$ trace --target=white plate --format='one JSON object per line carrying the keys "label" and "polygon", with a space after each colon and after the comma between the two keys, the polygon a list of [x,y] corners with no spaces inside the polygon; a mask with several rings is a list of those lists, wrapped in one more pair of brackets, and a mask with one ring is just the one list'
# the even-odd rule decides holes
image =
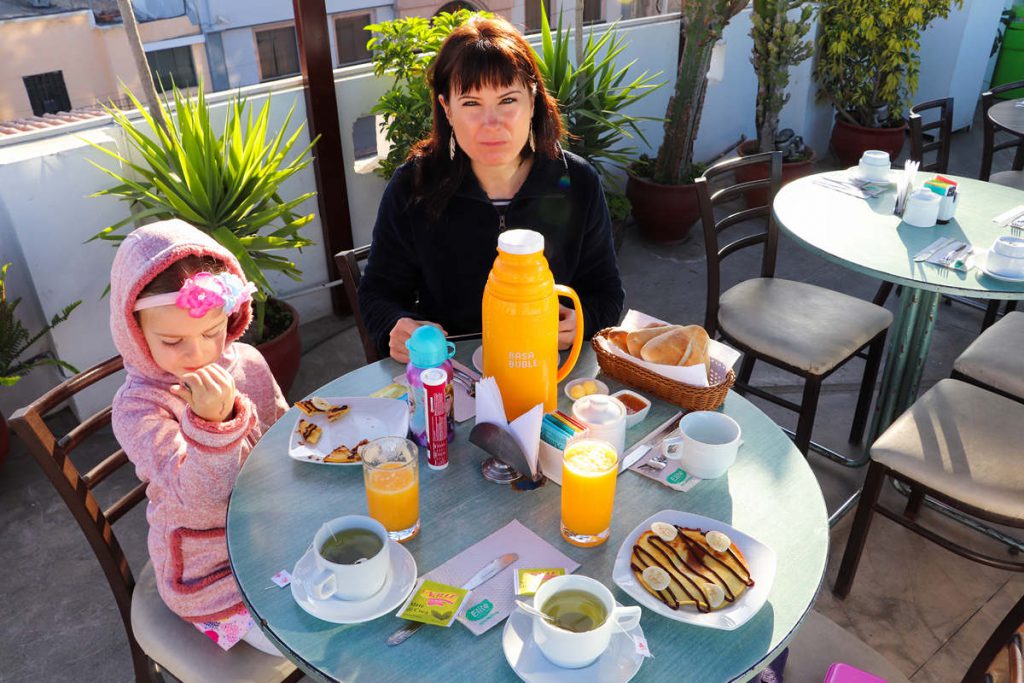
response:
{"label": "white plate", "polygon": [[324,621],[341,624],[363,623],[384,615],[402,605],[416,584],[417,568],[414,558],[406,548],[394,541],[389,541],[390,568],[389,575],[381,589],[371,597],[360,601],[351,601],[332,598],[320,600],[312,596],[308,589],[308,579],[316,571],[312,546],[307,550],[295,565],[290,586],[292,595],[298,605],[309,614]]}
{"label": "white plate", "polygon": [[1024,282],[1024,274],[1018,275],[1009,275],[992,271],[987,268],[987,264],[988,250],[979,250],[974,255],[974,261],[976,266],[985,274],[999,280],[1016,283]]}
{"label": "white plate", "polygon": [[473,353],[471,361],[476,370],[482,374],[483,372],[483,348],[481,344]]}
{"label": "white plate", "polygon": [[[324,463],[323,458],[341,444],[351,448],[364,439],[370,440],[386,436],[406,437],[408,430],[409,417],[408,404],[404,401],[386,398],[352,397],[325,397],[324,399],[335,405],[348,405],[352,409],[346,414],[331,424],[321,412],[308,417],[296,408],[298,415],[292,427],[287,454],[295,460],[330,465],[353,465],[360,466],[362,462],[348,463]],[[315,445],[303,444],[297,431],[299,418],[322,427],[323,433]]]}
{"label": "white plate", "polygon": [[[748,621],[763,607],[775,577],[777,561],[775,552],[758,541],[725,523],[698,515],[674,510],[664,510],[651,516],[632,531],[623,542],[616,557],[612,577],[614,582],[643,606],[670,619],[694,625],[725,630],[734,630]],[[692,605],[674,610],[650,594],[637,583],[630,567],[630,557],[635,541],[655,520],[686,527],[720,531],[727,534],[745,556],[755,585],[749,588],[729,607],[709,613],[700,613]]]}
{"label": "white plate", "polygon": [[[507,619],[503,632],[502,643],[505,657],[516,674],[526,683],[623,683],[634,678],[645,658],[638,653],[630,637],[617,628],[612,635],[608,649],[591,665],[578,669],[562,668],[550,662],[541,652],[532,636],[532,617],[519,610],[514,610]],[[640,625],[629,632],[633,637],[644,635]]]}

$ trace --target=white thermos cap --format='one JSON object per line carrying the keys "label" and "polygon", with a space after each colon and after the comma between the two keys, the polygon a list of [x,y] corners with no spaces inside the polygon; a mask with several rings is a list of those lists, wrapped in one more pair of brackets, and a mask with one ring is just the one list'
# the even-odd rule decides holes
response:
{"label": "white thermos cap", "polygon": [[499,235],[498,244],[498,248],[505,253],[523,255],[543,252],[544,248],[544,236],[536,231],[524,229],[514,229],[505,231]]}

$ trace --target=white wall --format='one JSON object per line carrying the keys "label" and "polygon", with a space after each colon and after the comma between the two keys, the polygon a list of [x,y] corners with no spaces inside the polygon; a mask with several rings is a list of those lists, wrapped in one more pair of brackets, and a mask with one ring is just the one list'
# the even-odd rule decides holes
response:
{"label": "white wall", "polygon": [[221,32],[224,55],[224,59],[230,86],[232,88],[237,88],[261,82],[255,38],[252,28],[239,28]]}

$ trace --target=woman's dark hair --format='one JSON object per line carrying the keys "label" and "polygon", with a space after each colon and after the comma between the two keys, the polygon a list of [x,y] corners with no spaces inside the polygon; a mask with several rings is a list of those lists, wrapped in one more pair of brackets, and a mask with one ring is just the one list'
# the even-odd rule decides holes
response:
{"label": "woman's dark hair", "polygon": [[[423,201],[432,220],[438,217],[463,181],[470,168],[470,161],[462,149],[457,149],[454,160],[450,158],[449,145],[452,129],[440,101],[440,96],[447,98],[454,94],[471,91],[480,87],[504,87],[522,83],[535,94],[531,128],[534,135],[536,154],[555,159],[560,155],[559,141],[563,134],[563,127],[556,100],[547,92],[532,49],[515,27],[504,19],[475,16],[453,31],[443,43],[428,75],[433,97],[433,122],[431,135],[414,146],[408,158],[414,162],[413,201]],[[534,154],[527,143],[520,154],[524,157]]]}
{"label": "woman's dark hair", "polygon": [[222,261],[210,256],[193,255],[184,257],[173,263],[155,277],[140,291],[138,298],[165,293],[177,292],[187,279],[201,272],[216,274],[229,271],[227,267]]}

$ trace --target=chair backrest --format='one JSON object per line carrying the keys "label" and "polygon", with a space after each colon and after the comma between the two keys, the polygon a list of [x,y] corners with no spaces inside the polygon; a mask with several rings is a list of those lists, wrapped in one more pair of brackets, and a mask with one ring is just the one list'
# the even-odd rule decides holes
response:
{"label": "chair backrest", "polygon": [[981,168],[979,178],[984,181],[988,181],[991,174],[991,170],[994,152],[1015,147],[1015,156],[1012,168],[1016,170],[1024,169],[1024,137],[1014,134],[1008,139],[996,144],[995,139],[996,131],[1005,130],[999,127],[988,117],[988,110],[1000,100],[996,97],[1001,93],[1018,88],[1024,88],[1024,81],[1017,81],[992,88],[982,94],[983,134],[983,151]]}
{"label": "chair backrest", "polygon": [[372,363],[381,359],[377,351],[376,346],[370,336],[364,322],[358,300],[358,290],[361,277],[360,262],[366,260],[370,251],[370,245],[338,252],[334,257],[338,272],[343,281],[346,296],[360,335],[367,363]]}
{"label": "chair backrest", "polygon": [[[953,98],[941,98],[920,103],[910,107],[909,124],[911,139],[911,159],[921,162],[920,170],[947,173],[950,151],[950,141],[952,130]],[[935,161],[928,163],[924,163],[924,155],[932,151],[936,152]],[[937,119],[925,124],[923,115],[927,112],[930,119],[932,112],[937,113]],[[924,142],[924,135],[931,131],[932,142]]]}
{"label": "chair backrest", "polygon": [[[98,485],[129,462],[123,449],[119,449],[83,475],[69,456],[72,451],[111,422],[111,410],[109,406],[83,421],[64,436],[55,435],[44,420],[45,415],[82,390],[123,369],[123,358],[117,356],[86,370],[63,382],[27,406],[15,412],[10,421],[12,428],[25,444],[64,501],[89,542],[101,566],[113,593],[126,630],[136,665],[145,658],[134,637],[131,626],[131,600],[136,581],[111,526],[146,497],[146,485],[138,481],[131,491],[107,508],[103,510],[93,492]],[[134,467],[128,467],[134,475]]]}
{"label": "chair backrest", "polygon": [[990,681],[1002,683],[1021,683],[1024,679],[1024,596],[1022,596],[985,643],[961,683],[980,683]]}
{"label": "chair backrest", "polygon": [[[710,336],[716,332],[721,284],[721,260],[744,248],[763,243],[761,277],[773,277],[778,243],[778,228],[770,207],[781,184],[782,155],[779,150],[722,161],[712,166],[695,182],[700,207],[707,262],[707,292],[705,322],[704,326]],[[720,247],[719,235],[728,228],[747,221],[766,218],[766,226],[763,231],[741,237]],[[717,205],[746,196],[747,208],[716,220],[714,209]],[[734,181],[749,174],[756,179],[720,187],[718,180],[726,174]],[[757,202],[758,194],[765,203],[750,205],[751,201]]]}

